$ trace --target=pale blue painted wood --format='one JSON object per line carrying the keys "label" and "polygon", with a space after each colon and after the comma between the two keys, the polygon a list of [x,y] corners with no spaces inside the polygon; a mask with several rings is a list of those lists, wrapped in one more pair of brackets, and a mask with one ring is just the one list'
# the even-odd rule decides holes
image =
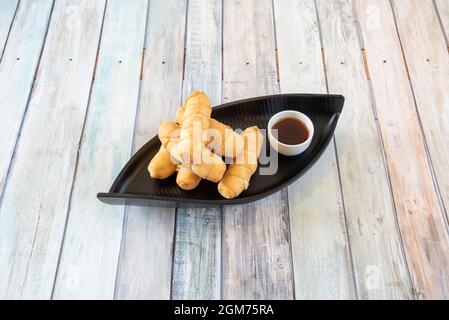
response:
{"label": "pale blue painted wood", "polygon": [[173,263],[172,295],[172,299],[220,299],[221,263],[221,209],[178,209],[176,219],[176,239]]}
{"label": "pale blue painted wood", "polygon": [[[0,209],[0,298],[50,298],[59,256],[61,263],[55,286],[54,298],[111,298],[114,292],[114,273],[119,263],[115,298],[170,298],[219,298],[220,228],[223,227],[223,293],[225,298],[292,298],[293,285],[288,254],[290,243],[286,191],[251,205],[226,208],[221,227],[218,210],[179,210],[174,234],[175,212],[173,208],[127,208],[122,253],[118,256],[124,207],[105,207],[95,199],[96,192],[107,188],[127,158],[131,147],[133,113],[139,100],[133,152],[155,134],[159,121],[173,118],[182,97],[195,88],[206,90],[216,105],[220,100],[220,63],[216,62],[218,27],[221,17],[214,13],[212,22],[206,19],[211,12],[217,13],[221,1],[190,0],[184,87],[182,83],[185,12],[186,1],[150,1],[148,34],[141,91],[138,99],[138,70],[143,34],[142,16],[147,14],[146,1],[121,3],[117,0],[110,0],[102,43],[111,51],[101,51],[84,134],[79,145],[94,67],[105,1],[57,0],[34,91],[32,87],[53,3],[49,0],[21,0],[0,67],[0,193],[4,193]],[[318,5],[329,88],[352,98],[345,103],[355,118],[342,118],[339,126],[362,133],[348,140],[346,131],[337,129],[336,138],[355,274],[360,298],[409,297],[409,288],[392,216],[392,210],[373,126],[368,90],[364,77],[351,1],[319,1]],[[296,274],[296,297],[352,297],[341,204],[337,192],[324,200],[316,194],[316,189],[335,190],[336,163],[331,158],[333,150],[329,150],[298,189],[289,188],[291,226]],[[270,0],[225,1],[225,82],[223,100],[228,101],[245,96],[277,92]],[[290,83],[292,90],[325,90],[316,22],[312,19],[313,1],[294,2],[274,0],[282,91]],[[9,30],[18,0],[0,0],[0,52]],[[440,0],[436,1],[444,25],[447,15]],[[69,214],[64,248],[60,249],[68,210]],[[409,250],[410,261],[421,260],[420,253]],[[300,19],[286,20],[297,9]],[[355,190],[370,198],[351,197]],[[124,16],[130,12],[135,19],[125,22]],[[132,35],[141,31],[140,44]],[[427,272],[429,278],[443,274]],[[410,61],[420,58],[405,54]],[[28,112],[24,112],[32,91]],[[437,285],[428,285],[430,294]],[[420,271],[414,263],[412,271]],[[434,260],[444,259],[434,254]],[[21,136],[15,143],[22,125]],[[73,180],[72,200],[69,204]]]}
{"label": "pale blue painted wood", "polygon": [[[316,165],[299,180],[288,187],[289,210],[293,264],[295,279],[295,298],[300,299],[350,299],[356,296],[352,272],[343,205],[340,188],[338,166],[333,141]],[[274,3],[279,63],[280,87],[282,92],[326,93],[326,81],[324,71],[318,22],[314,0],[275,0]],[[290,13],[296,19],[285,19]]]}
{"label": "pale blue painted wood", "polygon": [[[39,59],[42,49],[51,12],[52,0],[37,1],[25,0],[20,3],[10,34],[8,43],[5,49],[2,61],[0,65],[0,99],[1,103],[0,132],[0,195],[2,194],[8,170],[13,153],[25,110],[27,105],[29,96],[34,79]],[[6,26],[5,22],[0,20],[2,25],[0,32],[4,25]],[[6,14],[2,13],[0,19],[5,18]],[[2,42],[0,38],[0,48]]]}
{"label": "pale blue painted wood", "polygon": [[[209,209],[178,209],[176,219],[176,239],[173,263],[172,290],[172,299],[220,299],[221,261],[221,209]],[[216,0],[202,1],[198,0],[189,0],[186,50],[185,77],[183,88],[183,95],[184,99],[192,90],[201,90],[207,93],[214,106],[221,102],[221,60],[222,38],[222,0]]]}
{"label": "pale blue painted wood", "polygon": [[54,299],[113,299],[117,266],[120,248],[124,210],[124,206],[112,206],[101,203],[96,197],[96,192],[108,190],[115,177],[128,160],[131,152],[134,124],[138,99],[141,63],[144,43],[147,12],[147,0],[135,0],[127,2],[119,0],[109,0],[107,4],[95,77],[80,152],[71,200],[70,208],[54,293]]}
{"label": "pale blue painted wood", "polygon": [[0,212],[0,298],[50,298],[54,280],[68,208],[69,199],[75,168],[79,143],[88,101],[104,10],[105,1],[75,0],[56,0],[35,87],[31,98],[7,185],[4,192]]}
{"label": "pale blue painted wood", "polygon": [[14,17],[18,4],[19,0],[0,0],[0,58],[2,56],[4,49],[8,36]]}
{"label": "pale blue painted wood", "polygon": [[[184,47],[184,39],[186,12],[186,1],[174,0],[167,1],[150,1],[143,71],[138,112],[136,122],[133,152],[137,150],[157,133],[157,129],[161,121],[175,118],[175,113],[181,102]],[[156,208],[130,207],[126,210],[124,230],[116,286],[116,299],[170,299],[173,250],[173,244],[175,212],[175,208]]]}
{"label": "pale blue painted wood", "polygon": [[[223,214],[222,274],[223,299],[292,299],[294,295],[293,274],[291,257],[288,215],[288,202],[286,189],[271,196],[256,202],[245,205],[223,207]],[[272,0],[254,0],[242,1],[224,1],[223,47],[223,101],[230,101],[253,96],[279,93],[279,88],[276,72],[275,41]]]}

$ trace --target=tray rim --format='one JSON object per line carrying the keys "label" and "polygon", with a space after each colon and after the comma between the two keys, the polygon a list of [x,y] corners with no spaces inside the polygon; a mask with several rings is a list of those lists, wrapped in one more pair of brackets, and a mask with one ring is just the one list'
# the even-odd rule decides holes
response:
{"label": "tray rim", "polygon": [[263,192],[249,196],[230,199],[211,200],[205,199],[195,199],[179,197],[156,196],[145,194],[124,193],[112,192],[117,186],[123,175],[134,162],[135,158],[139,158],[154,141],[158,139],[157,135],[145,143],[127,162],[117,175],[108,192],[101,192],[97,193],[97,198],[104,203],[109,204],[107,201],[103,201],[103,199],[112,199],[123,200],[124,204],[128,205],[128,201],[137,200],[151,201],[172,203],[176,206],[183,203],[191,205],[216,206],[231,205],[236,205],[250,203],[259,200],[275,193],[285,188],[297,180],[310,170],[322,155],[327,148],[334,135],[335,129],[342,111],[345,100],[344,96],[340,94],[324,94],[302,93],[281,93],[283,94],[266,95],[232,101],[213,107],[213,112],[237,104],[272,98],[291,97],[319,97],[336,98],[342,100],[340,111],[334,113],[331,119],[332,125],[331,129],[332,133],[325,140],[322,147],[317,153],[315,157],[305,166],[303,170],[274,188],[269,189]]}

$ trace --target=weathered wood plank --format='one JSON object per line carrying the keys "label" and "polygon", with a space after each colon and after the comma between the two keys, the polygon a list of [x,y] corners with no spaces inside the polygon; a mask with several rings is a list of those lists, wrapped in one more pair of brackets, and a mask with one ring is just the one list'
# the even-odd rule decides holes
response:
{"label": "weathered wood plank", "polygon": [[174,258],[172,288],[172,299],[220,299],[221,261],[221,211],[218,209],[198,209],[196,210],[178,209],[176,219],[176,238]]}
{"label": "weathered wood plank", "polygon": [[372,106],[371,95],[363,60],[352,0],[318,0],[317,5],[320,22],[329,91],[342,94],[346,97],[345,106],[335,136],[338,153],[339,165],[351,249],[359,299],[413,299],[413,293],[397,224],[386,171],[381,143]]}
{"label": "weathered wood plank", "polygon": [[356,0],[360,25],[364,42],[382,137],[385,149],[392,189],[407,259],[409,266],[417,298],[449,298],[449,240],[442,210],[440,206],[434,186],[428,160],[407,72],[404,62],[390,3],[370,0]]}
{"label": "weathered wood plank", "polygon": [[[186,1],[172,0],[168,1],[150,1],[143,71],[143,77],[135,131],[133,151],[137,151],[141,146],[156,134],[160,121],[173,118],[181,101],[186,9]],[[151,208],[129,207],[125,214],[124,235],[120,257],[116,287],[116,298],[123,299],[170,299],[175,215],[175,208]]]}
{"label": "weathered wood plank", "polygon": [[[223,255],[223,299],[230,299],[293,299],[293,272],[291,264],[287,194],[285,189],[275,195],[248,205],[223,207]],[[228,101],[253,96],[279,92],[279,86],[276,76],[275,43],[272,6],[271,0],[250,0],[246,1],[224,1],[224,46],[223,67],[224,83],[223,100]]]}
{"label": "weathered wood plank", "polygon": [[[296,297],[301,299],[314,298],[354,298],[354,291],[345,224],[338,177],[338,170],[333,146],[331,145],[315,167],[302,179],[289,187],[289,202],[293,257],[295,273]],[[326,92],[326,86],[321,54],[321,46],[314,1],[275,1],[275,8],[276,27],[279,61],[280,86],[282,92]],[[295,19],[284,19],[292,13],[299,18]],[[329,200],[324,203],[320,200],[323,196]]]}
{"label": "weathered wood plank", "polygon": [[4,49],[8,36],[11,26],[13,22],[16,11],[18,7],[19,0],[2,0],[0,3],[0,61],[3,54]]}
{"label": "weathered wood plank", "polygon": [[140,81],[141,61],[145,36],[147,0],[135,0],[130,3],[119,0],[109,0],[107,4],[94,83],[84,131],[73,189],[69,214],[53,297],[57,299],[113,299],[117,265],[121,242],[124,207],[104,205],[94,195],[101,190],[107,190],[117,174],[130,157]]}
{"label": "weathered wood plank", "polygon": [[[289,186],[288,193],[293,262],[293,267],[295,274],[295,293],[297,299],[350,299],[355,297],[355,291],[347,237],[344,213],[339,182],[338,169],[333,143],[332,142],[317,164],[299,181]],[[322,59],[321,44],[314,0],[291,1],[293,0],[274,1],[281,92],[295,92],[326,93],[326,83]],[[286,19],[290,15],[296,19]]]}
{"label": "weathered wood plank", "polygon": [[[172,283],[172,299],[220,299],[221,259],[221,209],[178,209],[176,217],[176,236]],[[206,92],[214,105],[220,104],[221,98],[221,60],[222,38],[222,0],[201,1],[197,0],[189,0],[188,5],[186,55],[183,90],[184,99],[192,90],[201,90]]]}
{"label": "weathered wood plank", "polygon": [[20,3],[10,35],[7,47],[5,49],[2,61],[0,65],[0,101],[2,101],[2,115],[0,119],[0,194],[2,194],[9,166],[14,150],[31,89],[33,83],[47,28],[51,12],[52,0],[36,2],[24,0]]}
{"label": "weathered wood plank", "polygon": [[221,63],[222,39],[222,4],[220,0],[209,0],[205,1],[195,0],[189,0],[187,32],[186,39],[185,76],[183,87],[183,94],[184,98],[193,90],[201,89],[207,93],[213,105],[221,104],[221,79],[222,67]]}
{"label": "weathered wood plank", "polygon": [[73,179],[78,148],[88,101],[104,10],[105,1],[72,0],[56,1],[38,74],[12,167],[8,183],[5,189],[0,211],[0,296],[7,298],[50,298],[67,214],[71,186]]}
{"label": "weathered wood plank", "polygon": [[[439,15],[441,19],[441,22],[443,26],[446,37],[446,40],[449,40],[449,1],[447,0],[435,0],[436,7]],[[449,46],[449,42],[445,45]]]}
{"label": "weathered wood plank", "polygon": [[435,173],[436,179],[448,219],[449,199],[449,146],[447,139],[449,135],[449,96],[449,59],[446,46],[432,3],[414,0],[406,5],[397,1],[393,1],[393,6],[396,14],[398,30],[402,43],[406,61],[421,122]]}

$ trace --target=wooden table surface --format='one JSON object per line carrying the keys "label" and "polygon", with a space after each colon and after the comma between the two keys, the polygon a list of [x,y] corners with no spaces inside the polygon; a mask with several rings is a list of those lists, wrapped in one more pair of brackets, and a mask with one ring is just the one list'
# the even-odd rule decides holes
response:
{"label": "wooden table surface", "polygon": [[[82,299],[200,299],[418,299],[449,298],[449,51],[449,0],[94,0],[0,0],[0,298]],[[213,209],[188,209],[109,206],[98,201],[95,193],[107,190],[124,163],[156,133],[160,120],[172,119],[182,101],[192,89],[207,91],[214,105],[253,96],[288,92],[339,93],[347,97],[344,110],[332,143],[312,170],[297,182],[274,195],[251,204]]]}

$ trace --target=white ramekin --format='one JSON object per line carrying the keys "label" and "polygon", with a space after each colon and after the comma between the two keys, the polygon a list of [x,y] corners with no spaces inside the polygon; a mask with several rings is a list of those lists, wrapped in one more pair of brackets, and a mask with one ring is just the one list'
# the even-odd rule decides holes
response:
{"label": "white ramekin", "polygon": [[[293,156],[298,155],[306,150],[309,146],[312,140],[314,133],[314,127],[312,122],[309,117],[302,113],[297,111],[291,110],[288,110],[277,113],[270,118],[267,129],[269,141],[272,147],[279,153],[286,156]],[[278,122],[285,118],[294,118],[298,119],[305,124],[309,132],[308,139],[302,143],[293,145],[285,144],[280,142],[273,136],[272,131],[272,127]]]}

